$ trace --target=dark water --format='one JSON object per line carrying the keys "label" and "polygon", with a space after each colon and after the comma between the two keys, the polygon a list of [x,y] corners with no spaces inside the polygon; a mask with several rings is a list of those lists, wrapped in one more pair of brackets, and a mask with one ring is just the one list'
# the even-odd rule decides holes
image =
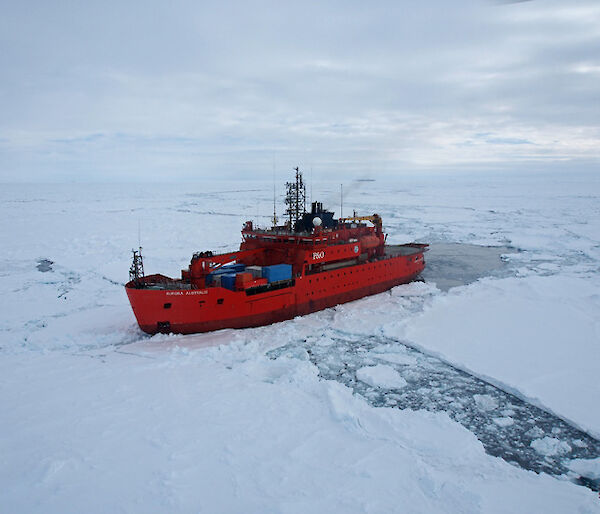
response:
{"label": "dark water", "polygon": [[46,272],[53,271],[52,264],[53,266],[54,262],[48,259],[40,259],[37,264],[36,268],[41,272]]}
{"label": "dark water", "polygon": [[503,254],[518,253],[517,249],[505,246],[484,246],[456,243],[432,243],[425,255],[426,266],[421,276],[427,282],[434,282],[441,291],[447,291],[453,287],[469,284],[480,278],[488,276],[499,276],[509,274],[509,268],[506,263],[501,257]]}

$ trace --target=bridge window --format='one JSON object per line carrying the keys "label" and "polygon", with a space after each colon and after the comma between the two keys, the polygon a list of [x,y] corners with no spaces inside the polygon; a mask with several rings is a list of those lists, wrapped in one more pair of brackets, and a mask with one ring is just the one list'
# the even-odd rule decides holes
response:
{"label": "bridge window", "polygon": [[219,298],[217,301],[217,305],[218,304],[220,305],[224,303],[224,299],[223,298]]}

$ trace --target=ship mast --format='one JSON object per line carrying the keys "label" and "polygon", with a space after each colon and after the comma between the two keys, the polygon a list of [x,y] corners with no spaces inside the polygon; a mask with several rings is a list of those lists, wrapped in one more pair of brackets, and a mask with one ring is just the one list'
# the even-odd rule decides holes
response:
{"label": "ship mast", "polygon": [[133,282],[138,283],[145,277],[143,263],[143,259],[141,251],[142,250],[141,245],[138,250],[132,250],[133,256],[133,261],[129,273],[130,281],[135,281]]}
{"label": "ship mast", "polygon": [[273,156],[273,208],[272,227],[274,228],[277,226],[278,218],[276,214],[276,183],[275,179],[276,175],[275,156],[274,154]]}
{"label": "ship mast", "polygon": [[276,228],[278,220],[276,213],[276,194],[275,183],[273,186],[273,211],[272,226]]}
{"label": "ship mast", "polygon": [[286,196],[285,203],[287,207],[285,214],[288,218],[288,223],[291,230],[293,230],[294,225],[303,215],[306,209],[306,193],[302,175],[297,166],[295,169],[295,182],[286,182]]}

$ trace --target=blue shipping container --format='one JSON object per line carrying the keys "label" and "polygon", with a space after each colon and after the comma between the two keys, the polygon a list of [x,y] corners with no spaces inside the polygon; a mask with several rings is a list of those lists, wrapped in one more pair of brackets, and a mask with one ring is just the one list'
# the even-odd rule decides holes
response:
{"label": "blue shipping container", "polygon": [[219,269],[212,272],[214,274],[235,273],[240,272],[245,270],[245,265],[241,263],[237,263],[233,264],[225,265],[220,268]]}
{"label": "blue shipping container", "polygon": [[221,274],[221,287],[232,290],[235,290],[235,280],[236,274],[234,273],[229,273],[225,274]]}
{"label": "blue shipping container", "polygon": [[276,264],[278,265],[264,266],[262,270],[262,277],[267,279],[269,283],[283,280],[287,280],[292,278],[292,266],[288,264]]}
{"label": "blue shipping container", "polygon": [[206,284],[209,285],[213,283],[213,276],[241,272],[245,270],[245,265],[241,263],[234,263],[236,264],[231,264],[223,266],[217,270],[212,272],[206,276]]}

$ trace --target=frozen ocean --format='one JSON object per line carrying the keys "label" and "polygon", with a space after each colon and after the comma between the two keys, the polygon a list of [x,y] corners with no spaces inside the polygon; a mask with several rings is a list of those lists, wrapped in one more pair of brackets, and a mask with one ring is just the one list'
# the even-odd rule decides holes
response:
{"label": "frozen ocean", "polygon": [[[4,512],[103,512],[306,513],[600,512],[600,177],[595,173],[515,174],[403,175],[345,184],[344,213],[381,214],[389,243],[422,242],[431,244],[421,280],[351,303],[270,326],[193,335],[146,335],[139,330],[125,294],[132,248],[143,247],[145,272],[178,276],[196,250],[236,250],[243,222],[250,219],[266,227],[272,215],[272,182],[238,181],[180,184],[6,184],[1,188],[0,349],[0,504]],[[311,194],[339,213],[338,183],[315,182]],[[280,187],[277,208],[284,209]]]}

